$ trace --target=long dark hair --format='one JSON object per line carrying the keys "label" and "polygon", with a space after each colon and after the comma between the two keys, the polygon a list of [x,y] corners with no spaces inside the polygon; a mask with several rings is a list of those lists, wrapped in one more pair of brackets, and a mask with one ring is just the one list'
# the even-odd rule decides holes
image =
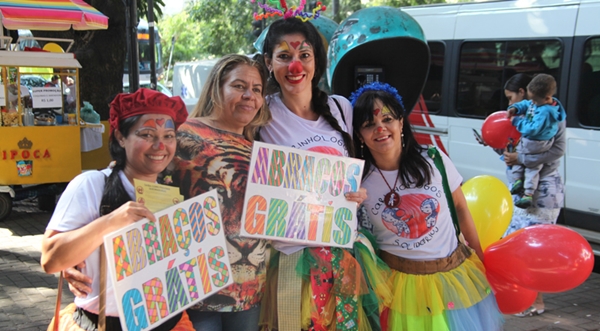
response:
{"label": "long dark hair", "polygon": [[[337,120],[332,114],[328,102],[328,95],[317,86],[326,69],[327,59],[325,47],[318,31],[311,23],[306,23],[297,18],[293,17],[292,18],[280,19],[271,24],[263,45],[263,56],[272,60],[274,50],[284,36],[297,33],[302,34],[313,48],[315,60],[315,71],[311,82],[312,92],[311,105],[316,114],[323,116],[330,126],[342,135],[347,151],[350,156],[354,156],[354,151],[351,134],[342,129]],[[272,94],[281,91],[279,83],[275,79],[273,75],[270,75],[267,85],[267,94]]]}
{"label": "long dark hair", "polygon": [[[365,91],[356,101],[353,111],[353,120],[355,148],[358,152],[361,148],[361,142],[358,136],[358,132],[364,123],[374,121],[374,116],[373,111],[376,100],[378,100],[393,111],[392,116],[398,120],[403,119],[402,140],[403,145],[398,170],[401,184],[407,188],[412,186],[419,187],[430,184],[432,168],[430,164],[426,159],[423,154],[426,149],[417,142],[404,108],[396,98],[387,92],[381,91]],[[377,166],[374,158],[368,148],[363,148],[362,157],[365,161],[365,165],[363,173],[363,179],[367,177],[371,171],[371,166]]]}
{"label": "long dark hair", "polygon": [[519,92],[519,89],[523,89],[526,93],[527,89],[527,85],[531,82],[532,78],[532,77],[526,74],[522,73],[519,73],[514,75],[507,80],[505,84],[504,89],[512,92],[517,93]]}
{"label": "long dark hair", "polygon": [[[121,147],[115,135],[115,131],[110,135],[109,142],[109,150],[111,157],[115,164],[110,175],[107,177],[101,204],[101,215],[105,215],[118,208],[125,203],[131,200],[130,196],[126,191],[118,175],[121,170],[124,170],[127,158],[125,149]],[[119,122],[119,131],[125,138],[129,135],[131,129],[142,115],[137,115],[125,119]]]}

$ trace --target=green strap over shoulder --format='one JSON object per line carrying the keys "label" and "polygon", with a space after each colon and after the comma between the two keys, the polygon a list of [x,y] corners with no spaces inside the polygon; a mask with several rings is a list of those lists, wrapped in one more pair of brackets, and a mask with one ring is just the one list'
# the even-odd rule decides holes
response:
{"label": "green strap over shoulder", "polygon": [[429,146],[427,153],[429,157],[433,160],[436,167],[439,171],[442,176],[442,182],[448,205],[451,215],[455,230],[458,238],[460,234],[460,228],[456,211],[449,185],[445,168],[442,157],[439,152],[435,146]]}

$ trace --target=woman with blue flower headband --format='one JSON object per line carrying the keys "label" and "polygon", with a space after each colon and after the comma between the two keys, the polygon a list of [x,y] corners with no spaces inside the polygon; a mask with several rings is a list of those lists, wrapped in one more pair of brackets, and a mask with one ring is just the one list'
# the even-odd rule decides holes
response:
{"label": "woman with blue flower headband", "polygon": [[[434,148],[426,148],[418,144],[415,138],[400,96],[392,86],[376,82],[364,86],[352,94],[354,139],[357,152],[365,161],[363,176],[363,185],[370,193],[360,210],[361,224],[372,231],[381,250],[380,256],[392,269],[388,284],[392,299],[383,303],[386,307],[381,316],[382,329],[393,330],[447,330],[451,331],[468,330],[502,330],[503,319],[485,276],[482,251],[472,218],[460,187],[462,178],[448,157]],[[460,230],[468,243],[468,247],[459,240]]]}

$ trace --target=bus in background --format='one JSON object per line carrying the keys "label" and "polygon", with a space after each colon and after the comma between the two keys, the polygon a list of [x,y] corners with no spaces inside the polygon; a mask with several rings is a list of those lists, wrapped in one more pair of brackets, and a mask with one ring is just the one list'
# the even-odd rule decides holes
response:
{"label": "bus in background", "polygon": [[[142,82],[151,81],[150,77],[151,71],[151,50],[149,29],[147,21],[141,19],[137,27],[137,33],[139,56],[139,81]],[[154,28],[155,35],[154,40],[155,44],[153,46],[155,50],[156,72],[157,81],[161,81],[164,71],[162,57],[162,48],[160,35],[156,26]],[[123,82],[129,84],[129,62],[126,60],[124,70]]]}
{"label": "bus in background", "polygon": [[430,48],[431,60],[428,78],[417,106],[410,116],[421,143],[435,145],[448,153],[466,181],[477,175],[488,174],[506,180],[505,165],[491,149],[478,144],[474,138],[472,129],[480,131],[485,118],[493,112],[508,108],[503,88],[508,78],[517,73],[544,73],[552,75],[557,81],[557,97],[567,110],[566,150],[561,162],[560,172],[566,186],[562,222],[578,231],[591,242],[598,256],[600,240],[600,171],[600,70],[600,0],[517,0],[416,6],[400,8],[417,20],[423,29]]}

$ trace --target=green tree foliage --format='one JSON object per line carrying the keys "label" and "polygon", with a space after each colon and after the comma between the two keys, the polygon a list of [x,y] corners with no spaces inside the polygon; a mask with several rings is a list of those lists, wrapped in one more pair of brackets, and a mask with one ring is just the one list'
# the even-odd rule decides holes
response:
{"label": "green tree foliage", "polygon": [[[148,5],[147,0],[137,0],[137,12],[138,18],[147,18]],[[155,21],[158,21],[161,16],[162,18],[162,9],[165,5],[163,0],[153,0],[154,15]]]}
{"label": "green tree foliage", "polygon": [[[168,60],[168,52],[170,48],[170,39],[174,32],[179,34],[173,54],[173,62],[215,57],[230,53],[251,53],[255,52],[252,45],[256,38],[252,34],[252,13],[261,10],[249,0],[191,0],[185,11],[185,15],[166,19],[160,26],[163,39],[163,58]],[[323,15],[340,22],[356,11],[367,6],[390,6],[395,7],[444,2],[444,0],[376,0],[372,1],[350,0],[321,0],[328,9]],[[288,6],[298,5],[300,0],[287,1]],[[194,32],[189,35],[184,39],[184,33],[186,29]],[[315,1],[307,0],[306,3],[309,7]],[[274,20],[269,18],[267,24]],[[185,50],[186,46],[189,50]]]}
{"label": "green tree foliage", "polygon": [[201,57],[200,49],[202,47],[200,43],[204,24],[192,21],[187,11],[184,11],[176,15],[164,17],[157,25],[161,34],[161,41],[163,53],[162,57],[165,62],[163,65],[166,67],[170,52],[172,38],[175,37],[175,41],[173,53],[172,63],[195,60]]}
{"label": "green tree foliage", "polygon": [[188,24],[199,24],[201,31],[199,35],[199,47],[197,50],[199,57],[221,56],[225,54],[234,53],[253,53],[252,42],[255,40],[251,33],[252,29],[251,23],[253,18],[254,7],[249,0],[192,0],[187,9],[192,20]]}

